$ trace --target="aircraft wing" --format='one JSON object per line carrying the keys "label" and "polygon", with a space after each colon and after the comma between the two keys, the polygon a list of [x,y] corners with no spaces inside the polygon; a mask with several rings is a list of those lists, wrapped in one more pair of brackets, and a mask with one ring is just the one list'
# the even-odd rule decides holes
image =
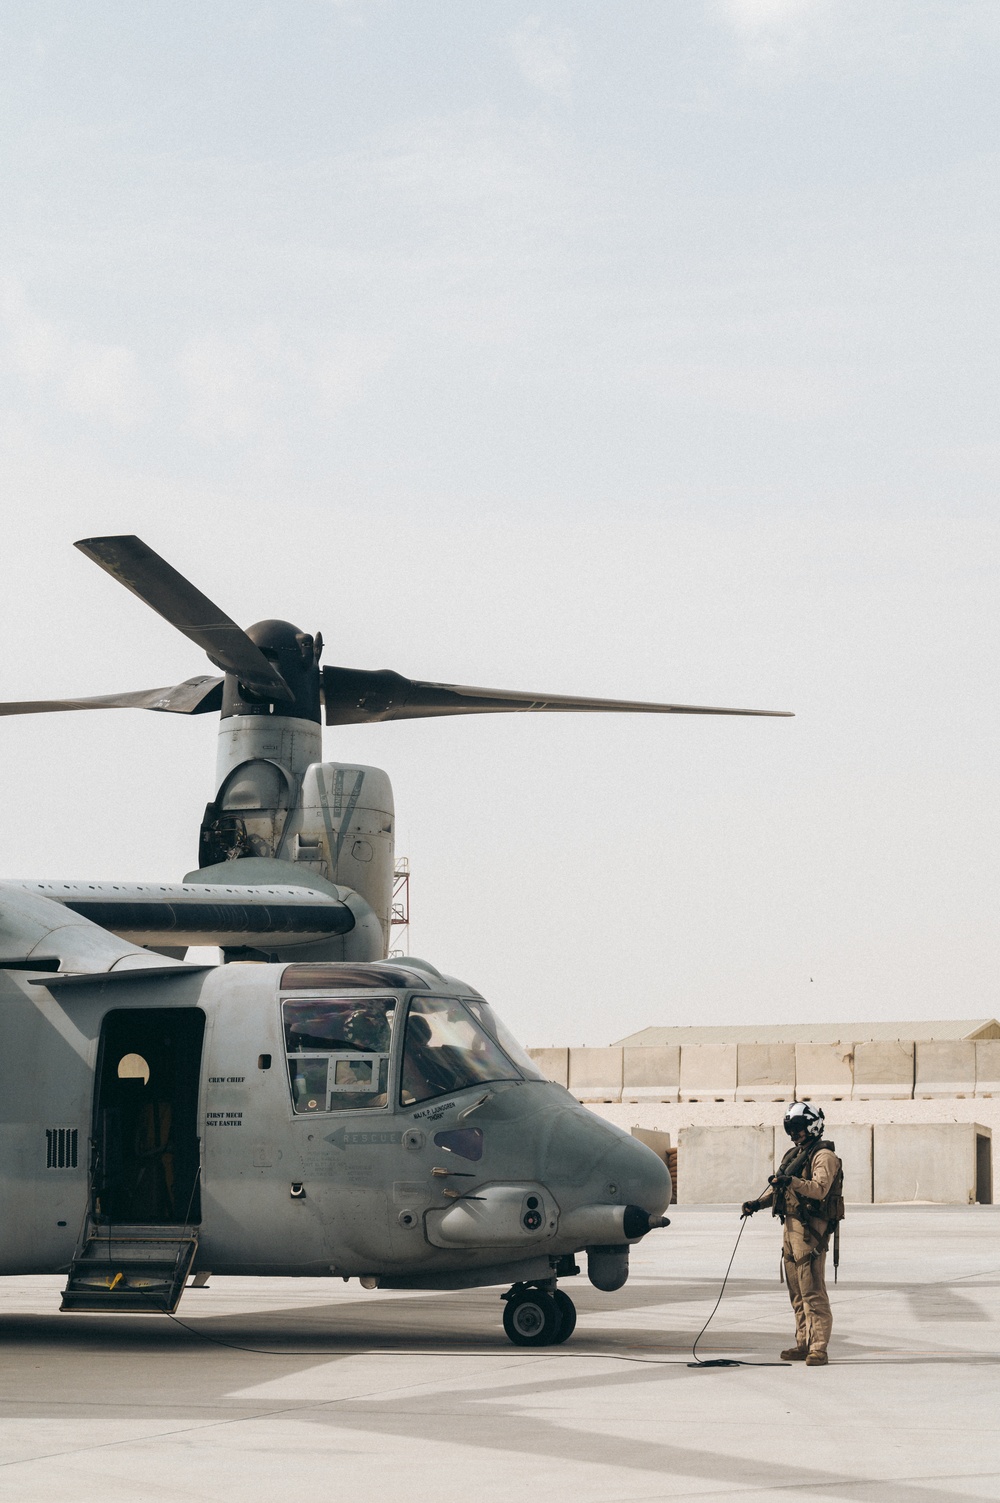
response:
{"label": "aircraft wing", "polygon": [[355,926],[356,918],[349,903],[317,889],[277,883],[248,886],[229,884],[30,881],[3,885],[60,905],[132,945],[183,950],[186,946],[255,947],[270,940],[282,946],[313,943],[349,933]]}

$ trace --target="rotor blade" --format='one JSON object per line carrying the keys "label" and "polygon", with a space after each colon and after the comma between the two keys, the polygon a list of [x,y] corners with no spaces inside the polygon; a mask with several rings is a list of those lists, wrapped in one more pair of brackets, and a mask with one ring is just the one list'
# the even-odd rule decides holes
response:
{"label": "rotor blade", "polygon": [[199,714],[221,709],[223,680],[216,677],[196,677],[172,687],[130,692],[115,695],[22,702],[0,702],[0,717],[7,716],[77,710],[131,708],[186,714]]}
{"label": "rotor blade", "polygon": [[294,697],[280,673],[236,623],[136,535],[122,535],[79,540],[75,546],[204,650],[215,665],[236,675],[250,690],[272,700],[288,701]]}
{"label": "rotor blade", "polygon": [[548,711],[623,712],[790,717],[793,712],[739,709],[536,694],[410,680],[390,670],[366,671],[327,666],[321,670],[326,724],[330,725],[473,714]]}

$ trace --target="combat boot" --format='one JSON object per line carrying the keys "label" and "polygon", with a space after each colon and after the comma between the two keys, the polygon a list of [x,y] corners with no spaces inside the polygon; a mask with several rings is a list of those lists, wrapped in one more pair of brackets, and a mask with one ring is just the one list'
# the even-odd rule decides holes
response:
{"label": "combat boot", "polygon": [[780,1359],[787,1362],[800,1361],[805,1361],[808,1357],[808,1348],[799,1346],[783,1350],[780,1354]]}
{"label": "combat boot", "polygon": [[824,1351],[810,1351],[805,1360],[807,1366],[815,1366],[828,1365],[829,1361],[828,1354]]}

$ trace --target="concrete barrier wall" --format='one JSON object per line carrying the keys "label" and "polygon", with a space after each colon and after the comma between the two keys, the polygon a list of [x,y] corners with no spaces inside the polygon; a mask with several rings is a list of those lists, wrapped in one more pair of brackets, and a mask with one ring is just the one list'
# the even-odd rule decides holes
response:
{"label": "concrete barrier wall", "polygon": [[680,1046],[651,1047],[624,1047],[623,1052],[623,1077],[622,1100],[626,1102],[674,1102],[678,1100],[679,1086]]}
{"label": "concrete barrier wall", "polygon": [[620,1102],[622,1093],[623,1067],[623,1048],[603,1048],[570,1048],[569,1053],[569,1089],[580,1101],[609,1102]]}
{"label": "concrete barrier wall", "polygon": [[532,1048],[530,1054],[548,1078],[567,1086],[581,1101],[642,1103],[777,1102],[793,1100],[876,1100],[1000,1098],[1000,1039],[940,1041],[886,1041],[851,1044],[642,1046],[603,1048]]}
{"label": "concrete barrier wall", "polygon": [[915,1045],[915,1074],[913,1095],[915,1099],[933,1099],[945,1097],[973,1097],[976,1089],[976,1044],[969,1040],[949,1041],[918,1041]]}
{"label": "concrete barrier wall", "polygon": [[710,1101],[735,1101],[737,1081],[737,1046],[713,1045],[693,1045],[681,1049],[680,1068],[680,1100],[687,1102]]}
{"label": "concrete barrier wall", "polygon": [[948,1123],[944,1124],[876,1124],[874,1128],[874,1198],[876,1203],[921,1202],[969,1204],[976,1200],[977,1136],[990,1136],[990,1130],[973,1123]]}
{"label": "concrete barrier wall", "polygon": [[871,1125],[861,1124],[843,1124],[830,1127],[826,1136],[834,1141],[837,1153],[843,1163],[844,1177],[844,1200],[850,1204],[871,1204],[873,1200],[873,1129]]}
{"label": "concrete barrier wall", "polygon": [[666,1164],[671,1177],[671,1204],[677,1203],[677,1149],[671,1147],[670,1134],[656,1129],[647,1129],[634,1125],[630,1130],[632,1135],[652,1149]]}
{"label": "concrete barrier wall", "polygon": [[1000,1097],[1000,1040],[975,1040],[976,1062],[976,1095],[980,1097]]}
{"label": "concrete barrier wall", "polygon": [[671,1147],[671,1141],[669,1133],[655,1129],[646,1129],[635,1126],[630,1129],[631,1135],[649,1147],[666,1163]]}
{"label": "concrete barrier wall", "polygon": [[795,1097],[795,1046],[788,1044],[739,1044],[737,1048],[737,1076],[736,1101],[787,1101]]}
{"label": "concrete barrier wall", "polygon": [[854,1079],[852,1096],[854,1100],[896,1100],[912,1098],[914,1078],[914,1043],[910,1041],[882,1041],[856,1044],[854,1052]]}
{"label": "concrete barrier wall", "polygon": [[546,1078],[568,1088],[569,1076],[569,1048],[532,1048],[527,1051]]}
{"label": "concrete barrier wall", "polygon": [[741,1203],[762,1193],[773,1170],[775,1132],[771,1126],[732,1126],[728,1127],[688,1127],[680,1129],[678,1149],[678,1203],[683,1204]]}
{"label": "concrete barrier wall", "polygon": [[795,1046],[795,1093],[798,1099],[815,1100],[842,1100],[851,1098],[853,1087],[853,1043],[831,1044],[799,1044]]}

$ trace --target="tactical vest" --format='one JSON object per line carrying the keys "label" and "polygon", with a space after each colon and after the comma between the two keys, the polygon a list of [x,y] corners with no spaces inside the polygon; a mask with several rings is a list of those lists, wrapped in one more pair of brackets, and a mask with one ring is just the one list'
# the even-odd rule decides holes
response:
{"label": "tactical vest", "polygon": [[[844,1219],[845,1210],[843,1195],[843,1168],[842,1163],[823,1201],[797,1195],[798,1213],[804,1224],[821,1221],[828,1223],[823,1238],[824,1246],[828,1240],[831,1228]],[[800,1147],[794,1145],[785,1153],[778,1170],[778,1174],[807,1179],[812,1178],[812,1167],[815,1156],[822,1148],[835,1153],[835,1144],[828,1140],[813,1140]],[[775,1187],[772,1212],[783,1223],[786,1216],[786,1190]]]}

